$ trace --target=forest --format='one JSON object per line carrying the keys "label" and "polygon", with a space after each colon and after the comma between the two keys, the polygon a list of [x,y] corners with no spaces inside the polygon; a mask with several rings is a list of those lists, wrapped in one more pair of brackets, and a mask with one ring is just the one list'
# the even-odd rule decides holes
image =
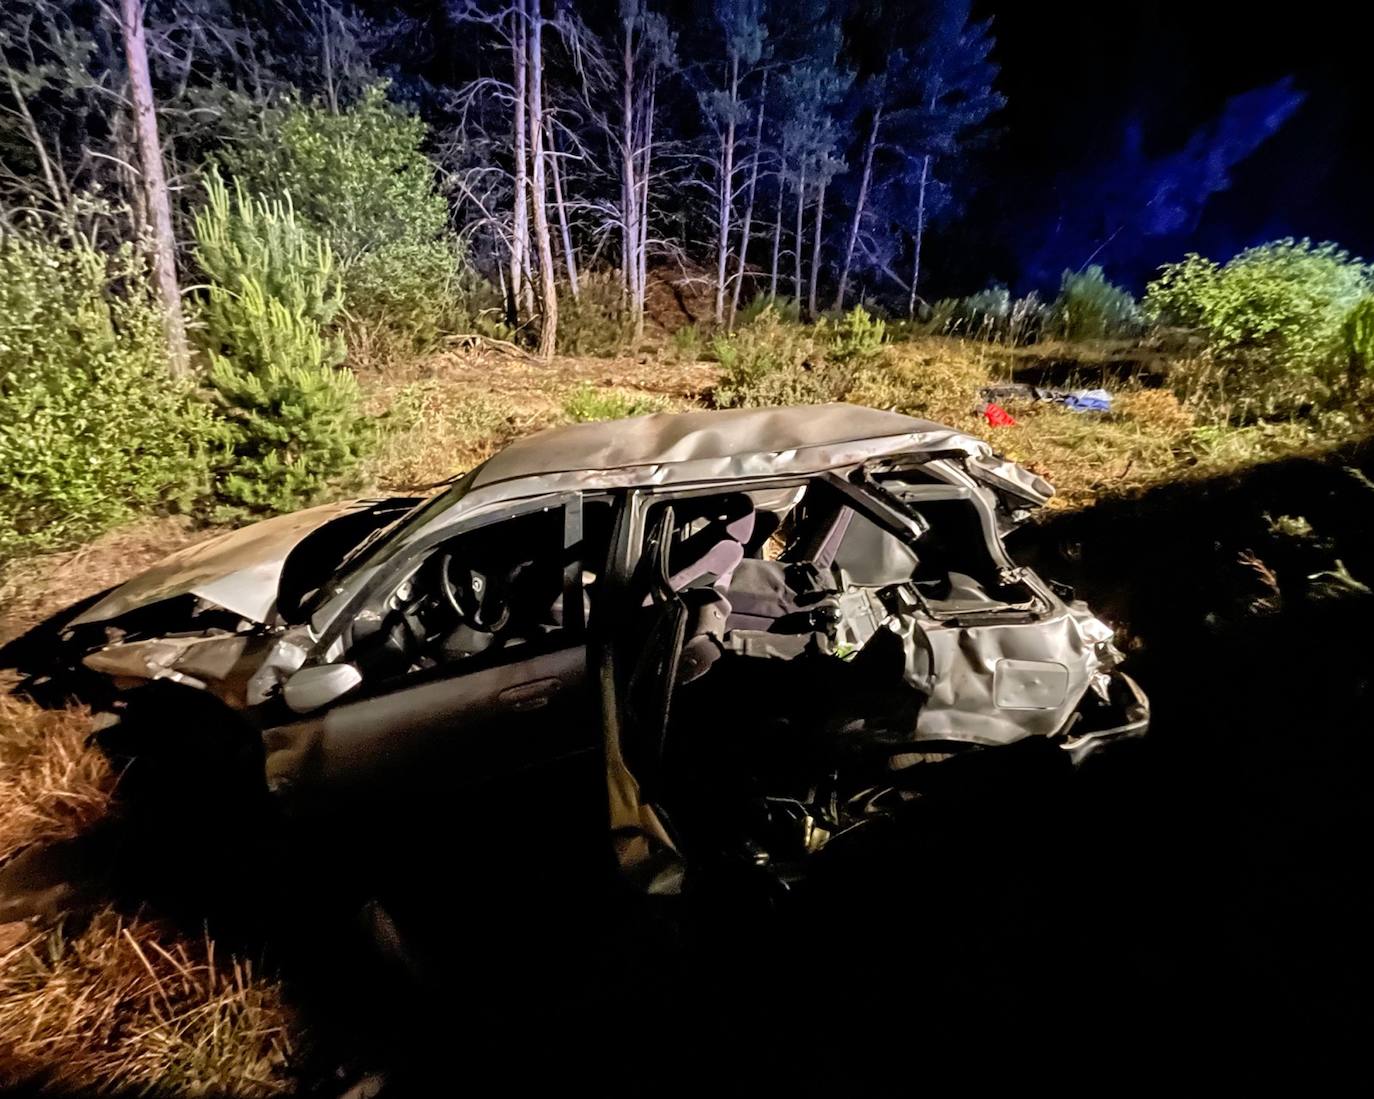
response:
{"label": "forest", "polygon": [[[1172,387],[1210,423],[1310,420],[1340,404],[1369,367],[1369,270],[1335,246],[1282,240],[1223,264],[1188,257],[1155,278],[1141,302],[1102,271],[1113,248],[1187,226],[1234,166],[1282,126],[1303,99],[1288,79],[1231,97],[1179,150],[1152,158],[1135,143],[1114,167],[1080,180],[1005,282],[965,298],[949,296],[959,277],[930,267],[928,240],[958,241],[1006,100],[999,90],[995,23],[958,2],[848,8],[826,0],[770,7],[759,0],[654,7],[463,3],[406,6],[186,1],[141,5],[17,0],[4,10],[0,120],[0,276],[4,330],[2,554],[66,547],[128,515],[172,510],[214,519],[293,508],[356,480],[419,396],[410,390],[387,420],[356,383],[464,342],[536,357],[654,353],[723,364],[720,400],[821,399],[853,387],[848,368],[793,375],[827,341],[912,334],[950,335],[1017,347],[1058,338],[1139,340],[1162,329],[1202,333],[1209,366],[1180,372]],[[135,424],[120,409],[144,408]]]}
{"label": "forest", "polygon": [[[1266,149],[1311,121],[1309,84],[1268,70],[1219,91],[1159,133],[1124,115],[1070,151],[1026,125],[1001,60],[1007,41],[998,5],[961,0],[406,0],[4,0],[0,8],[0,645],[176,550],[256,520],[369,493],[420,495],[448,483],[511,441],[550,426],[675,411],[849,402],[938,421],[980,436],[1057,487],[1042,541],[1064,549],[1063,568],[1121,615],[1123,634],[1187,696],[1219,637],[1254,644],[1284,616],[1365,605],[1374,553],[1352,516],[1369,503],[1368,415],[1374,403],[1374,265],[1300,220],[1253,219],[1233,232],[1206,220]],[[312,1089],[333,1071],[271,946],[220,928],[119,901],[88,904],[77,923],[9,922],[0,896],[0,1085],[265,1096]],[[43,708],[0,694],[0,871],[34,845],[83,834],[111,813],[120,779],[90,745],[91,714],[79,706]],[[1141,579],[1137,591],[1108,577],[1081,545],[1112,545]],[[1188,646],[1173,649],[1157,608],[1168,605],[1188,621]],[[1154,552],[1191,585],[1160,587]],[[997,168],[1005,147],[1019,147],[1024,178]],[[1330,697],[1365,702],[1366,680]]]}

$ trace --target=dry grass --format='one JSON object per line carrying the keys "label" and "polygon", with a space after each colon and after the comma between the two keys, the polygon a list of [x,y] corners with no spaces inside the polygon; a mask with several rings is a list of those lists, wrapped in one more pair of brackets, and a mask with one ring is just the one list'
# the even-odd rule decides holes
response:
{"label": "dry grass", "polygon": [[108,532],[76,550],[10,560],[0,567],[0,645],[62,608],[146,570],[169,553],[218,533],[216,528],[196,528],[183,516],[140,519]]}
{"label": "dry grass", "polygon": [[1018,420],[1018,427],[984,428],[982,432],[999,450],[1049,479],[1057,487],[1053,507],[1081,507],[1101,495],[1181,476],[1187,467],[1193,419],[1170,392],[1159,390],[1126,389],[1115,396],[1111,413],[1076,413],[1056,404],[1010,405],[1009,409]]}
{"label": "dry grass", "polygon": [[889,348],[879,363],[861,370],[846,396],[851,402],[928,419],[981,435],[987,427],[979,415],[979,389],[1001,379],[996,373],[999,359],[988,354],[985,344],[933,337],[909,341]]}
{"label": "dry grass", "polygon": [[[277,1095],[289,1090],[288,1064],[295,1026],[279,983],[243,959],[217,958],[209,936],[191,939],[149,920],[126,921],[107,908],[82,925],[44,929],[22,922],[0,924],[0,1088],[41,1085],[64,1093],[103,1093],[127,1090],[173,1095]],[[0,865],[25,848],[82,834],[106,815],[116,779],[102,754],[88,743],[91,716],[80,707],[46,711],[13,696],[6,681],[0,699]]]}
{"label": "dry grass", "polygon": [[103,755],[87,742],[91,729],[90,714],[78,706],[55,711],[42,709],[10,694],[13,682],[0,678],[0,863],[4,863],[19,850],[30,845],[78,835],[105,814],[115,779]]}
{"label": "dry grass", "polygon": [[250,960],[217,956],[214,942],[207,935],[191,941],[148,919],[126,920],[111,909],[101,910],[82,927],[34,931],[0,955],[0,1086],[38,1085],[62,1093],[136,1093],[187,1096],[219,1095],[274,1096],[289,1091],[294,1019],[277,982],[264,978]]}
{"label": "dry grass", "polygon": [[571,394],[610,387],[619,395],[634,394],[641,403],[680,406],[697,398],[715,379],[713,364],[661,362],[648,356],[613,360],[562,357],[549,364],[515,356],[484,352],[468,355],[451,353],[361,376],[369,410],[375,415],[389,417],[391,428],[373,462],[371,477],[385,491],[416,491],[470,468],[513,439],[568,420],[567,404]]}
{"label": "dry grass", "polygon": [[415,493],[480,463],[521,432],[522,420],[510,407],[483,396],[463,399],[436,380],[423,380],[407,384],[391,392],[373,394],[373,401],[390,400],[386,407],[393,428],[385,436],[372,461],[371,478],[384,492]]}
{"label": "dry grass", "polygon": [[[242,960],[216,958],[213,943],[143,919],[128,924],[106,909],[80,928],[41,930],[28,923],[0,923],[0,1088],[41,1085],[66,1094],[129,1090],[182,1095],[275,1095],[290,1090],[286,1067],[293,1025],[279,984]],[[92,718],[83,707],[45,710],[12,694],[13,678],[0,678],[0,865],[25,848],[78,836],[106,815],[116,778],[104,756],[88,742]],[[171,519],[148,519],[112,531],[79,550],[11,562],[0,577],[0,640],[12,638],[63,606],[104,589],[148,567],[166,553],[212,534]]]}
{"label": "dry grass", "polygon": [[[1079,507],[1101,496],[1166,481],[1210,475],[1285,456],[1313,451],[1357,434],[1363,425],[1331,422],[1320,431],[1305,423],[1272,423],[1243,428],[1203,426],[1172,391],[1125,381],[1110,386],[1114,399],[1110,413],[1075,413],[1051,402],[1004,401],[1018,424],[991,428],[981,415],[980,388],[1011,380],[1010,370],[1025,363],[1003,349],[972,341],[927,336],[889,348],[882,362],[861,372],[847,394],[847,400],[939,421],[988,440],[995,449],[1046,477],[1056,487],[1055,508]],[[1086,346],[1079,351],[1085,369],[1120,354],[1120,348]],[[1040,354],[1065,363],[1078,345],[1060,345]]]}

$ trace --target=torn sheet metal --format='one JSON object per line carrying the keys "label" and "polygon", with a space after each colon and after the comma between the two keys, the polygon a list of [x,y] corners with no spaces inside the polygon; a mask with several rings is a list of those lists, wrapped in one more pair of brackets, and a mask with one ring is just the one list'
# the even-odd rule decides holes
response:
{"label": "torn sheet metal", "polygon": [[930,696],[918,720],[916,739],[1002,746],[1032,736],[1053,736],[1063,731],[1095,676],[1116,663],[1110,644],[1113,631],[1079,604],[1066,606],[1054,616],[1034,621],[954,628],[932,623],[925,624],[926,641],[933,654],[933,667],[926,684]]}

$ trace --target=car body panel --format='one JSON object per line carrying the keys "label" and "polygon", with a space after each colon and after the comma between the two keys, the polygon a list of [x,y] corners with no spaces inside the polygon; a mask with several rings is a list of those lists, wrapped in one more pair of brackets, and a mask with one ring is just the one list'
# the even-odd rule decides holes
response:
{"label": "car body panel", "polygon": [[229,531],[170,554],[146,572],[120,586],[71,621],[71,625],[79,626],[113,619],[158,602],[189,594],[255,622],[266,623],[274,610],[282,569],[292,549],[311,533],[341,516],[365,510],[372,502],[364,499],[319,506],[263,520],[241,529]]}
{"label": "car body panel", "polygon": [[272,791],[315,797],[384,786],[403,787],[426,775],[449,789],[520,769],[528,763],[594,747],[598,739],[593,723],[586,722],[586,649],[580,642],[469,672],[390,684],[367,697],[347,699],[325,711],[273,727],[265,735],[267,784]]}
{"label": "car body panel", "polygon": [[968,462],[970,476],[1023,507],[1046,503],[1055,491],[1042,477],[997,457],[986,442],[931,421],[844,404],[829,404],[794,408],[768,408],[650,415],[549,429],[515,442],[481,465],[451,491],[451,508],[434,507],[431,520],[405,533],[405,543],[421,542],[461,520],[519,499],[551,493],[673,486],[819,473],[893,455],[956,456]]}

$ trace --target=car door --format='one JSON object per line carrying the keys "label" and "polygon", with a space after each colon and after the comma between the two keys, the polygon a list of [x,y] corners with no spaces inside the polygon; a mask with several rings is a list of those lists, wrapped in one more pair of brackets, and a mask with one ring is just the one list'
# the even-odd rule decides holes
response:
{"label": "car door", "polygon": [[370,681],[326,710],[276,726],[266,733],[268,785],[299,807],[370,808],[405,815],[416,801],[503,780],[514,774],[596,748],[598,736],[594,708],[587,688],[585,627],[582,618],[581,500],[573,496],[561,505],[566,600],[580,612],[568,615],[563,627],[510,648],[498,648],[434,667]]}

